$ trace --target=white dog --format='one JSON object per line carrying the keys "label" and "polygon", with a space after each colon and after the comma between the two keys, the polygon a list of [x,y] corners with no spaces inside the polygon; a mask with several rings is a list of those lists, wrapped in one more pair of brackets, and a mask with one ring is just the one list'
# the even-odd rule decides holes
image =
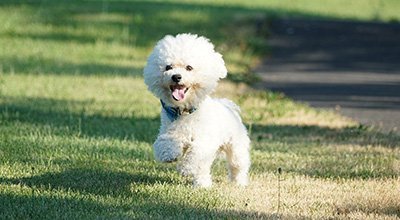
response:
{"label": "white dog", "polygon": [[159,134],[153,146],[156,160],[163,162],[173,162],[179,159],[178,170],[184,175],[189,175],[193,177],[194,186],[201,187],[210,187],[212,183],[210,171],[213,162],[218,152],[224,152],[227,158],[230,179],[240,185],[248,185],[248,172],[250,165],[250,158],[249,154],[250,142],[246,129],[241,120],[239,113],[239,107],[227,99],[213,99],[208,96],[216,88],[218,80],[227,76],[227,71],[221,54],[215,52],[213,44],[206,38],[190,34],[180,34],[175,37],[168,35],[158,42],[148,59],[147,65],[144,69],[144,80],[150,91],[160,99],[162,105],[161,118],[161,125]]}

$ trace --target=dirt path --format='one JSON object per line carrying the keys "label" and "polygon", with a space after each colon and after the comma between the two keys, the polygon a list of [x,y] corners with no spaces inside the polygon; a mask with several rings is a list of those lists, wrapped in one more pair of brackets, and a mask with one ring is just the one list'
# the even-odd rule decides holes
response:
{"label": "dirt path", "polygon": [[261,76],[263,80],[259,86],[276,91],[281,91],[298,101],[306,102],[315,107],[338,109],[342,114],[353,118],[363,123],[380,127],[387,132],[393,130],[400,134],[400,24],[386,24],[353,22],[294,20],[278,20],[272,22],[269,42],[272,50],[271,56],[261,65],[256,70]]}

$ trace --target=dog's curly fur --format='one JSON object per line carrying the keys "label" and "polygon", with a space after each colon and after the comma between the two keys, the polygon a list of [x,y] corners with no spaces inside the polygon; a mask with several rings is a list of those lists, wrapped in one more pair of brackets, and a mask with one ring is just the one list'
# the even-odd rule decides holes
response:
{"label": "dog's curly fur", "polygon": [[[161,100],[164,106],[161,112],[161,125],[159,134],[153,146],[156,160],[163,162],[170,162],[178,160],[178,170],[184,175],[189,175],[193,177],[194,186],[201,187],[208,187],[212,185],[210,170],[212,164],[218,152],[224,152],[227,158],[230,179],[240,185],[248,185],[248,173],[250,165],[250,141],[246,129],[241,120],[239,107],[229,100],[225,99],[213,99],[208,96],[216,87],[219,79],[226,77],[227,71],[222,55],[216,52],[212,43],[206,38],[191,34],[179,34],[175,36],[166,36],[158,42],[148,59],[147,65],[144,69],[144,79],[150,91]],[[178,113],[177,118],[171,118],[167,109],[175,109]]]}

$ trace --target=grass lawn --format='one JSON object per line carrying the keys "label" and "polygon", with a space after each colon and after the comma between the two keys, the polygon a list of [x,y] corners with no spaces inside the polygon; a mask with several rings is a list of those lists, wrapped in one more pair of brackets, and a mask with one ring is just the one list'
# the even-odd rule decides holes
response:
{"label": "grass lawn", "polygon": [[[393,134],[385,134],[328,111],[317,110],[294,102],[280,94],[252,89],[247,83],[256,80],[251,70],[268,48],[265,38],[266,31],[265,18],[279,16],[294,16],[329,19],[377,20],[387,22],[400,20],[400,2],[395,0],[346,1],[333,0],[320,5],[318,0],[280,1],[203,1],[195,3],[191,1],[100,1],[0,1],[0,219],[131,219],[221,218],[226,219],[249,218],[330,218],[395,219],[400,217],[400,137]],[[159,164],[154,161],[151,146],[158,132],[160,104],[147,90],[142,77],[142,69],[155,42],[166,34],[175,34],[180,32],[191,32],[208,36],[224,56],[231,76],[220,84],[215,96],[228,97],[241,106],[243,119],[249,130],[252,142],[251,184],[246,188],[237,188],[227,181],[224,161],[217,161],[214,166],[214,187],[208,190],[191,188],[190,180],[177,175],[174,164]]]}

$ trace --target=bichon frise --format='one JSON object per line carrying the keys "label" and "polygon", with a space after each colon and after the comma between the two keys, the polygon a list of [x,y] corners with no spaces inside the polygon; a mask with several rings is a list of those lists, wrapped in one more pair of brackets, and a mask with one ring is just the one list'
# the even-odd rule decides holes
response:
{"label": "bichon frise", "polygon": [[222,151],[227,156],[229,175],[230,179],[240,185],[248,185],[248,173],[250,165],[250,141],[246,129],[241,120],[239,107],[229,100],[225,99],[213,99],[208,96],[216,88],[218,80],[227,76],[227,70],[222,55],[216,52],[212,43],[206,38],[191,34],[180,34],[175,37],[167,35],[158,42],[148,59],[147,65],[144,69],[144,80],[150,91],[160,99],[162,107],[161,116],[161,125],[158,136],[153,146],[156,160],[163,162],[169,162],[178,161],[178,169],[181,174],[192,176],[194,186],[201,187],[210,187],[212,183],[210,171],[213,162],[217,154]]}

